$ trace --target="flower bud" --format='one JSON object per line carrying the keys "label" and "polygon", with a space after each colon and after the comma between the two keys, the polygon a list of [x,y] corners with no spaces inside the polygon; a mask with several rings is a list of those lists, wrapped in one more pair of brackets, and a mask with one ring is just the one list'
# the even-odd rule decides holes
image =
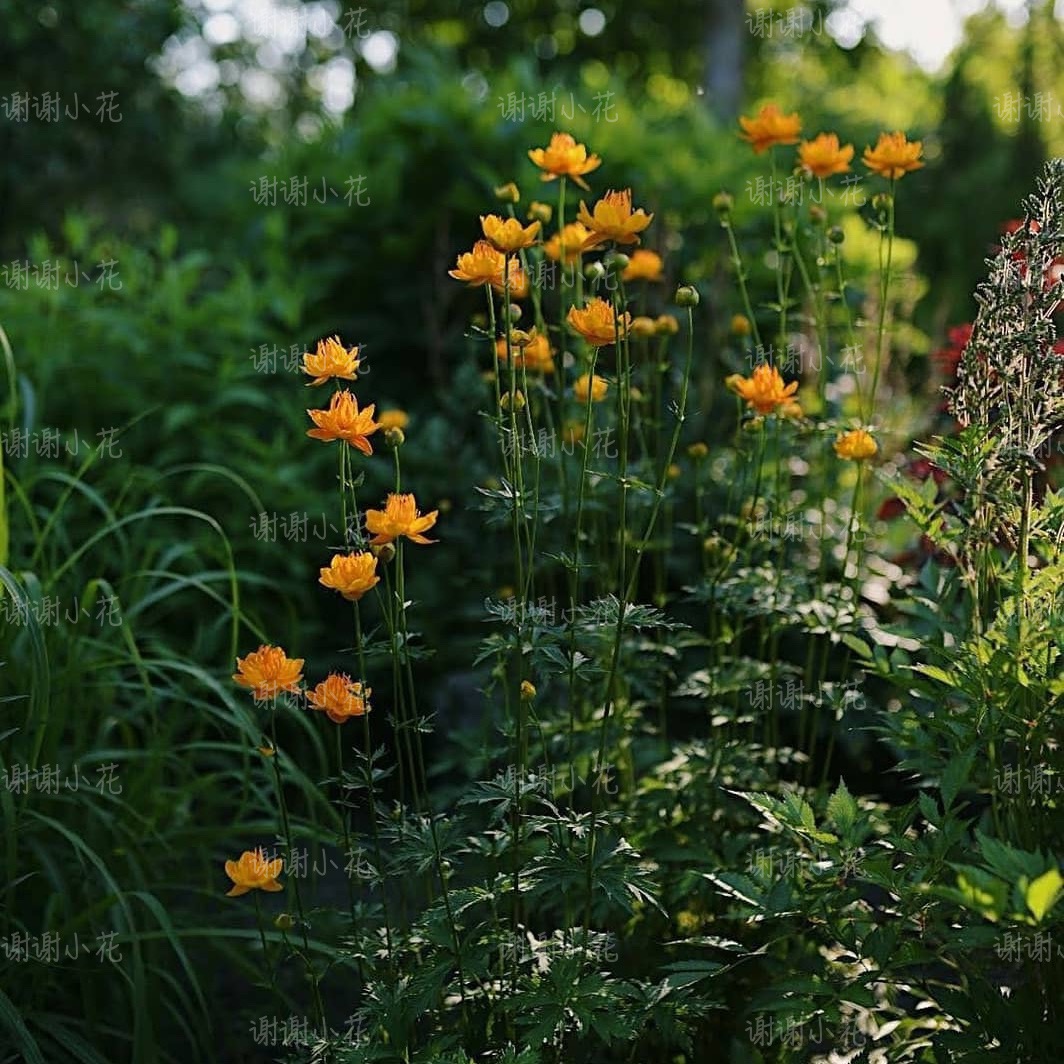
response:
{"label": "flower bud", "polygon": [[641,315],[633,319],[631,323],[630,330],[631,334],[640,338],[647,338],[653,336],[656,331],[656,325],[655,320]]}
{"label": "flower bud", "polygon": [[845,234],[841,227],[837,226],[832,226],[827,233],[828,240],[835,245],[841,245],[845,239]]}
{"label": "flower bud", "polygon": [[[521,390],[516,390],[512,395],[512,404],[514,411],[519,411],[525,408],[526,402],[525,396]],[[501,408],[508,411],[511,407],[511,393],[506,393],[501,396]]]}
{"label": "flower bud", "polygon": [[699,441],[689,445],[687,449],[687,454],[697,461],[703,459],[708,456],[709,450],[708,445],[704,442]]}
{"label": "flower bud", "polygon": [[682,468],[676,463],[671,463],[666,472],[668,479],[673,480],[678,479],[682,474]]}
{"label": "flower bud", "polygon": [[516,184],[512,181],[494,189],[494,193],[497,199],[501,202],[515,204],[519,202],[520,198],[520,193]]}
{"label": "flower bud", "polygon": [[712,198],[712,207],[723,217],[729,215],[734,204],[734,199],[730,194],[724,191],[720,191]]}
{"label": "flower bud", "polygon": [[817,204],[810,205],[810,221],[815,225],[820,225],[824,224],[827,218],[827,212],[823,207]]}
{"label": "flower bud", "polygon": [[553,209],[551,205],[537,201],[533,201],[530,205],[527,215],[528,219],[533,220],[538,220],[545,226],[550,223],[552,217]]}
{"label": "flower bud", "polygon": [[522,315],[521,307],[515,303],[511,303],[509,307],[509,318],[510,322],[515,322],[519,321]]}
{"label": "flower bud", "polygon": [[593,262],[584,267],[584,277],[590,281],[600,281],[606,277],[606,270],[601,262]]}
{"label": "flower bud", "polygon": [[401,428],[393,426],[385,430],[384,435],[384,439],[387,446],[393,449],[397,449],[402,446],[405,441],[405,434]]}
{"label": "flower bud", "polygon": [[535,687],[529,680],[523,680],[520,685],[520,698],[522,702],[530,702],[535,698],[537,692]]}
{"label": "flower bud", "polygon": [[673,301],[679,306],[686,307],[693,307],[698,305],[700,297],[697,291],[693,286],[685,285],[678,288]]}
{"label": "flower bud", "polygon": [[273,921],[276,928],[284,932],[291,931],[296,925],[294,918],[290,915],[286,913],[281,913]]}
{"label": "flower bud", "polygon": [[389,542],[383,544],[371,546],[370,551],[378,560],[380,564],[385,565],[389,564],[394,558],[396,554],[396,549],[393,543]]}
{"label": "flower bud", "polygon": [[733,335],[740,336],[749,336],[752,330],[751,324],[748,318],[742,314],[735,314],[731,320],[731,331]]}
{"label": "flower bud", "polygon": [[876,194],[872,200],[872,205],[875,210],[881,212],[888,210],[892,203],[892,196],[888,193],[882,192]]}
{"label": "flower bud", "polygon": [[630,398],[632,402],[641,402],[644,397],[642,392],[637,386],[631,386],[629,392]]}
{"label": "flower bud", "polygon": [[609,271],[613,273],[619,273],[626,269],[630,263],[630,257],[622,252],[615,251],[607,255],[603,263]]}
{"label": "flower bud", "polygon": [[679,322],[673,315],[667,314],[661,314],[655,321],[655,330],[658,335],[674,335],[679,332]]}

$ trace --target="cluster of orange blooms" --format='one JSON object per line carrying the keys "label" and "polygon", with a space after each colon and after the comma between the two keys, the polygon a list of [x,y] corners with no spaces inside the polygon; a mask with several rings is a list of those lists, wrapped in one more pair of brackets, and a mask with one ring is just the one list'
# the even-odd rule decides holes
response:
{"label": "cluster of orange blooms", "polygon": [[[283,692],[304,696],[311,710],[323,712],[329,720],[339,725],[370,712],[371,688],[343,673],[332,672],[313,688],[302,689],[304,659],[290,658],[282,648],[265,644],[237,661],[233,682],[249,690],[256,701],[274,700]],[[416,544],[433,543],[423,534],[435,525],[438,511],[422,515],[412,494],[389,493],[383,510],[368,509],[364,515],[369,549],[334,555],[329,565],[320,568],[319,583],[355,603],[381,582],[377,571],[382,549],[403,537]],[[345,387],[334,392],[327,408],[307,410],[314,427],[306,431],[309,437],[327,442],[339,440],[369,457],[374,453],[370,437],[381,431],[392,447],[402,444],[409,417],[403,410],[384,411],[377,417],[374,403],[360,408],[357,398]],[[358,346],[346,348],[336,336],[319,341],[315,352],[303,355],[303,371],[312,378],[307,386],[319,386],[331,381],[356,381],[361,362]],[[238,861],[226,861],[225,870],[234,885],[228,895],[238,896],[255,889],[274,891],[283,889],[277,880],[283,860],[268,861],[261,850],[245,851]],[[263,755],[273,756],[273,748],[262,748]]]}

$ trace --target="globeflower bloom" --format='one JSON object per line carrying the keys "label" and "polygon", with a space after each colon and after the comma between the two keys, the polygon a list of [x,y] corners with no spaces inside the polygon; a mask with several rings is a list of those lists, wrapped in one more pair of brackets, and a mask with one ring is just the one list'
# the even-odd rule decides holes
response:
{"label": "globeflower bloom", "polygon": [[409,415],[401,409],[396,408],[381,412],[377,417],[377,424],[382,431],[393,428],[405,429],[409,423]]}
{"label": "globeflower bloom", "polygon": [[897,131],[892,133],[880,133],[876,148],[866,147],[863,157],[864,165],[884,178],[899,179],[907,173],[923,167],[924,163],[919,158],[922,152],[922,141],[908,142],[905,132]]}
{"label": "globeflower bloom", "polygon": [[225,865],[226,874],[235,885],[227,892],[227,896],[240,896],[256,889],[271,892],[278,892],[284,889],[277,879],[283,868],[283,858],[268,861],[262,848],[251,851],[244,851],[238,861],[226,860]]}
{"label": "globeflower bloom", "polygon": [[314,378],[307,386],[320,386],[332,378],[355,381],[360,363],[358,346],[346,350],[337,335],[327,339],[319,340],[315,354],[303,353],[303,371]]}
{"label": "globeflower bloom", "polygon": [[856,461],[861,461],[876,455],[878,447],[873,437],[866,431],[861,429],[841,433],[834,443],[834,449],[839,458]]}
{"label": "globeflower bloom", "polygon": [[849,164],[853,157],[854,149],[852,145],[840,146],[838,135],[832,133],[821,133],[812,140],[801,142],[798,149],[798,158],[800,166],[807,175],[824,178],[849,171]]}
{"label": "globeflower bloom", "polygon": [[325,441],[343,440],[367,456],[373,455],[373,450],[368,438],[379,429],[379,424],[373,420],[375,404],[369,405],[360,411],[356,399],[347,389],[335,392],[326,410],[306,410],[316,427],[307,431],[307,436]]}
{"label": "globeflower bloom", "polygon": [[574,396],[580,402],[586,404],[590,393],[591,402],[600,402],[605,398],[608,390],[608,384],[605,379],[597,375],[592,376],[586,372],[574,382]]}
{"label": "globeflower bloom", "polygon": [[797,381],[785,385],[777,367],[762,364],[755,367],[750,378],[733,375],[727,379],[726,384],[760,415],[765,415],[790,402],[798,387]]}
{"label": "globeflower bloom", "polygon": [[389,493],[384,510],[366,510],[366,529],[375,536],[370,541],[371,545],[379,545],[391,542],[403,536],[418,544],[430,544],[436,542],[425,537],[422,533],[433,527],[437,521],[438,510],[422,516],[417,509],[414,495]]}
{"label": "globeflower bloom", "polygon": [[775,104],[766,104],[754,118],[740,117],[739,121],[743,131],[740,135],[743,139],[750,143],[755,153],[760,154],[775,145],[792,145],[798,143],[801,130],[801,122],[797,112],[784,116]]}
{"label": "globeflower bloom", "polygon": [[343,724],[353,717],[363,716],[370,711],[369,697],[372,693],[371,689],[351,679],[345,674],[332,673],[312,690],[307,691],[307,700],[313,710],[323,711],[330,720],[338,724]]}
{"label": "globeflower bloom", "polygon": [[578,144],[570,134],[555,132],[547,148],[531,149],[528,154],[532,162],[543,171],[542,181],[552,181],[559,177],[569,177],[580,187],[586,191],[589,187],[583,179],[584,175],[598,168],[602,161],[597,155],[589,154],[584,144]]}
{"label": "globeflower bloom", "polygon": [[603,346],[614,343],[618,338],[625,338],[631,323],[631,315],[625,311],[619,318],[615,316],[614,307],[601,298],[594,298],[582,309],[571,306],[566,321],[593,346]]}
{"label": "globeflower bloom", "polygon": [[622,280],[627,281],[643,280],[650,281],[656,281],[661,279],[663,274],[663,262],[660,256],[656,252],[646,249],[637,249],[632,253],[628,266],[622,271]]}
{"label": "globeflower bloom", "polygon": [[283,691],[296,692],[302,679],[302,669],[305,659],[289,659],[282,648],[261,644],[258,649],[242,659],[237,658],[237,672],[231,677],[238,685],[250,689],[256,701],[273,698]]}
{"label": "globeflower bloom", "polygon": [[[555,370],[553,357],[554,353],[546,336],[533,328],[526,333],[515,331],[511,333],[510,353],[516,368],[523,368],[530,372],[539,372],[551,375]],[[496,343],[497,357],[502,361],[507,361],[507,347],[505,338],[499,338]]]}
{"label": "globeflower bloom", "polygon": [[490,282],[494,290],[502,293],[508,284],[511,299],[524,299],[529,293],[529,278],[516,257],[511,257],[506,264],[506,272],[505,281],[501,266],[498,275]]}
{"label": "globeflower bloom", "polygon": [[581,222],[574,222],[564,226],[560,233],[555,233],[544,245],[544,251],[547,257],[555,261],[561,260],[566,266],[575,262],[582,256],[584,242],[591,236],[590,232]]}
{"label": "globeflower bloom", "polygon": [[380,578],[376,575],[377,559],[372,553],[366,551],[344,555],[334,555],[329,566],[320,568],[319,583],[326,587],[340,592],[344,598],[350,601],[357,601],[379,583]]}
{"label": "globeflower bloom", "polygon": [[650,224],[654,216],[640,208],[633,212],[630,188],[619,191],[610,191],[595,204],[593,211],[589,212],[585,203],[581,202],[577,218],[592,234],[584,242],[583,249],[587,250],[610,240],[620,244],[639,244],[638,234]]}
{"label": "globeflower bloom", "polygon": [[448,271],[450,276],[473,286],[478,286],[490,283],[501,285],[505,262],[505,255],[495,248],[489,240],[481,240],[476,243],[471,251],[459,255],[455,269]]}
{"label": "globeflower bloom", "polygon": [[522,226],[521,222],[515,218],[502,218],[493,214],[480,217],[482,229],[485,237],[501,252],[511,252],[532,246],[536,241],[540,228],[540,221],[534,221],[527,226]]}

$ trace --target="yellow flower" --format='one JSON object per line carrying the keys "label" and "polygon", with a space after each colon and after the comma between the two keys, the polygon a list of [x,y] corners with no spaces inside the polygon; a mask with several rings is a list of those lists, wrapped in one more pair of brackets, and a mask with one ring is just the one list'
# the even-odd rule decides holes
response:
{"label": "yellow flower", "polygon": [[537,692],[535,687],[529,680],[523,680],[520,685],[520,699],[524,702],[531,702],[536,696]]}
{"label": "yellow flower", "polygon": [[307,431],[307,436],[325,441],[344,440],[367,456],[372,455],[373,450],[368,437],[377,431],[380,426],[373,419],[375,405],[371,404],[360,411],[355,397],[347,389],[335,392],[326,410],[306,410],[316,427]]}
{"label": "yellow flower", "polygon": [[[515,367],[551,375],[555,370],[553,352],[546,335],[541,334],[533,327],[529,332],[523,334],[516,330],[512,332],[510,349]],[[507,358],[506,338],[499,338],[496,342],[496,352],[499,359],[505,362]]]}
{"label": "yellow flower", "polygon": [[562,428],[562,437],[564,442],[568,444],[575,444],[581,442],[584,438],[584,426],[582,422],[575,420],[570,420],[565,422]]}
{"label": "yellow flower", "polygon": [[316,354],[303,353],[303,371],[314,378],[308,386],[322,385],[331,378],[355,381],[360,362],[358,355],[360,349],[356,346],[345,350],[338,336],[318,341]]}
{"label": "yellow flower", "polygon": [[368,551],[343,555],[334,555],[329,566],[320,568],[319,583],[326,587],[340,592],[344,598],[350,601],[357,601],[378,583],[380,578],[376,574],[377,558]]}
{"label": "yellow flower", "polygon": [[581,202],[577,218],[591,233],[582,246],[584,251],[610,240],[620,244],[639,244],[638,233],[644,230],[654,218],[653,214],[647,214],[641,207],[633,213],[630,188],[618,192],[610,191],[595,204],[593,212],[589,212],[585,203]]}
{"label": "yellow flower", "polygon": [[737,336],[746,336],[750,334],[752,330],[751,324],[748,318],[742,314],[735,314],[731,320],[731,333]]}
{"label": "yellow flower", "polygon": [[537,201],[531,201],[527,215],[528,220],[535,219],[546,225],[551,221],[553,210],[552,205]]}
{"label": "yellow flower", "polygon": [[864,429],[859,429],[840,434],[834,444],[834,449],[839,458],[856,461],[861,461],[876,455],[878,447],[873,437]]}
{"label": "yellow flower", "polygon": [[802,123],[797,112],[784,116],[775,104],[766,104],[754,118],[740,117],[739,122],[744,132],[739,135],[751,145],[756,154],[760,154],[777,144],[788,145],[798,143]]}
{"label": "yellow flower", "polygon": [[682,474],[682,468],[676,463],[671,463],[666,470],[668,479],[678,479]]}
{"label": "yellow flower", "polygon": [[771,413],[778,407],[785,405],[798,390],[798,381],[786,385],[776,367],[762,364],[755,367],[749,379],[735,375],[738,379],[729,378],[726,382],[742,398],[759,414],[763,415]]}
{"label": "yellow flower", "polygon": [[382,431],[392,428],[406,429],[409,423],[409,415],[401,409],[390,409],[392,410],[382,411],[377,417],[377,424]]}
{"label": "yellow flower", "polygon": [[528,154],[532,162],[543,171],[542,181],[550,181],[563,176],[572,178],[577,185],[587,191],[588,186],[581,176],[598,168],[602,161],[596,154],[589,155],[585,146],[576,142],[572,136],[566,133],[555,132],[548,147],[530,150]]}
{"label": "yellow flower", "polygon": [[668,314],[662,314],[655,320],[657,334],[668,334],[673,335],[679,332],[679,322],[675,316]]}
{"label": "yellow flower", "polygon": [[630,331],[634,336],[642,338],[648,338],[656,334],[657,328],[657,324],[654,319],[644,316],[638,316],[633,319],[631,324]]}
{"label": "yellow flower", "polygon": [[573,386],[575,398],[580,402],[586,404],[590,391],[591,402],[600,402],[605,398],[608,388],[608,382],[598,375],[592,376],[586,373],[575,381]]}
{"label": "yellow flower", "polygon": [[283,886],[276,881],[283,868],[283,858],[268,861],[262,848],[252,851],[244,851],[238,861],[226,860],[225,865],[226,874],[235,885],[227,892],[227,896],[240,896],[256,889],[271,892],[283,891]]}
{"label": "yellow flower", "polygon": [[801,142],[798,149],[798,158],[800,166],[808,175],[823,178],[850,171],[849,164],[853,157],[854,149],[852,145],[840,146],[838,135],[832,133],[821,133],[812,140]]}
{"label": "yellow flower", "polygon": [[455,269],[448,271],[450,276],[475,286],[491,283],[501,286],[505,260],[505,256],[487,240],[478,240],[471,251],[459,255]]}
{"label": "yellow flower", "polygon": [[327,717],[335,723],[342,724],[351,718],[362,716],[370,711],[371,707],[368,700],[373,691],[369,688],[364,688],[361,683],[353,681],[345,674],[332,673],[312,690],[307,691],[307,700],[314,711],[324,711]]}
{"label": "yellow flower", "polygon": [[794,419],[803,417],[803,411],[799,402],[795,401],[791,401],[783,405],[779,411],[780,416],[785,418]]}
{"label": "yellow flower", "polygon": [[897,179],[912,171],[923,167],[924,163],[919,158],[922,152],[922,141],[909,142],[904,132],[896,131],[892,133],[880,133],[876,148],[866,147],[863,157],[864,165],[881,176],[890,179]]}
{"label": "yellow flower", "polygon": [[499,251],[510,252],[529,247],[535,243],[540,229],[540,221],[534,221],[526,227],[522,226],[521,222],[515,218],[502,218],[493,214],[479,217],[484,235]]}
{"label": "yellow flower", "polygon": [[602,346],[614,343],[617,338],[624,339],[631,324],[631,315],[625,311],[619,318],[615,318],[613,307],[601,298],[594,298],[582,310],[572,305],[567,316],[568,323],[593,346]]}
{"label": "yellow flower", "polygon": [[[529,293],[529,279],[516,257],[512,257],[508,260],[506,279],[509,284],[511,299],[524,299]],[[499,273],[491,282],[493,288],[501,294],[504,289],[504,280],[501,265]]]}
{"label": "yellow flower", "polygon": [[637,249],[632,254],[628,265],[622,273],[622,280],[627,281],[643,280],[652,281],[660,280],[663,274],[663,263],[661,258],[656,252],[646,249]]}
{"label": "yellow flower", "polygon": [[435,526],[438,510],[423,516],[418,512],[414,495],[390,493],[387,498],[384,511],[374,510],[366,510],[366,530],[375,535],[370,544],[375,545],[391,542],[403,536],[418,544],[428,544],[436,542],[423,537],[422,533]]}
{"label": "yellow flower", "polygon": [[727,376],[724,381],[725,387],[730,391],[737,395],[741,395],[739,388],[740,383],[745,380],[740,373],[734,373]]}
{"label": "yellow flower", "polygon": [[701,460],[708,456],[709,450],[708,445],[703,442],[696,442],[688,445],[687,452],[689,456],[696,460]]}
{"label": "yellow flower", "polygon": [[494,193],[497,199],[501,202],[515,204],[519,202],[520,198],[520,192],[517,185],[511,181],[494,189]]}
{"label": "yellow flower", "polygon": [[512,406],[515,411],[521,411],[526,405],[526,400],[522,391],[519,389],[512,393],[507,392],[503,394],[500,399],[500,405],[503,410],[509,410],[511,406],[511,394],[512,396]]}
{"label": "yellow flower", "polygon": [[254,698],[259,701],[276,697],[281,691],[296,692],[302,679],[302,669],[305,659],[289,659],[282,648],[261,644],[258,649],[242,659],[238,658],[236,663],[237,671],[231,678],[239,685],[250,689]]}
{"label": "yellow flower", "polygon": [[591,233],[579,222],[574,222],[564,226],[560,234],[556,232],[544,245],[544,251],[548,258],[557,261],[562,258],[564,252],[564,264],[568,265],[578,260],[582,254],[583,245]]}

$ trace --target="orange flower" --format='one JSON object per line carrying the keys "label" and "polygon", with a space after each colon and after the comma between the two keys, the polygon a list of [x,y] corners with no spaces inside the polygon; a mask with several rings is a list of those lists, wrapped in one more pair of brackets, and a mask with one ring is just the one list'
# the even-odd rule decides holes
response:
{"label": "orange flower", "polygon": [[448,271],[450,276],[474,286],[483,285],[489,283],[501,285],[505,260],[505,256],[487,240],[476,241],[472,251],[458,255],[456,269]]}
{"label": "orange flower", "polygon": [[530,150],[528,154],[532,162],[543,171],[542,181],[550,181],[563,176],[572,178],[577,185],[587,191],[588,186],[581,176],[598,168],[602,161],[596,154],[589,155],[585,146],[576,142],[572,136],[566,133],[555,132],[552,136],[549,147]]}
{"label": "orange flower", "polygon": [[778,407],[788,404],[798,388],[798,381],[785,385],[777,367],[762,364],[755,367],[750,378],[733,375],[726,383],[759,414],[764,415],[771,413]]}
{"label": "orange flower", "polygon": [[864,166],[883,177],[890,179],[899,179],[907,173],[923,167],[924,163],[919,158],[922,152],[922,141],[909,142],[904,132],[896,131],[892,133],[880,133],[876,148],[866,147],[863,157]]}
{"label": "orange flower", "polygon": [[377,431],[380,426],[373,419],[375,405],[371,404],[360,411],[356,398],[345,388],[333,394],[329,407],[324,410],[306,410],[317,427],[307,431],[307,436],[325,441],[344,440],[368,456],[374,454],[368,437]]}
{"label": "orange flower", "polygon": [[240,686],[249,688],[257,701],[275,697],[282,691],[296,692],[302,677],[303,659],[289,659],[282,648],[260,644],[258,650],[236,661],[237,671],[231,678]]}
{"label": "orange flower", "polygon": [[277,881],[277,877],[283,870],[283,858],[268,861],[262,848],[252,851],[244,851],[238,861],[226,860],[225,865],[226,874],[235,885],[227,892],[227,896],[240,896],[256,889],[271,892],[278,892],[284,889]]}
{"label": "orange flower", "polygon": [[592,402],[600,402],[605,398],[608,388],[608,382],[603,378],[597,375],[592,376],[585,373],[574,382],[574,396],[580,402],[586,405],[590,393]]}
{"label": "orange flower", "polygon": [[574,222],[564,226],[560,233],[555,233],[544,245],[544,251],[547,257],[555,261],[563,258],[565,266],[574,263],[581,257],[584,243],[591,234],[587,228],[579,222]]}
{"label": "orange flower", "polygon": [[754,118],[740,117],[739,122],[744,132],[739,135],[752,145],[754,152],[759,154],[777,144],[788,145],[798,143],[802,123],[797,112],[784,116],[775,104],[766,104]]}
{"label": "orange flower", "polygon": [[308,386],[315,386],[323,384],[331,378],[337,378],[355,381],[360,362],[358,356],[359,350],[357,346],[345,350],[338,336],[318,341],[316,354],[303,353],[303,371],[316,379],[309,382]]}
{"label": "orange flower", "polygon": [[862,428],[844,433],[839,435],[834,444],[834,449],[838,457],[849,460],[862,461],[875,455],[878,450],[878,446],[872,436]]}
{"label": "orange flower", "polygon": [[369,697],[372,692],[370,688],[364,688],[361,683],[353,681],[345,674],[332,673],[312,690],[307,692],[307,699],[313,710],[325,712],[326,716],[335,723],[342,724],[351,718],[361,716],[370,711]]}
{"label": "orange flower", "polygon": [[661,257],[655,252],[647,249],[637,249],[632,254],[628,265],[622,273],[622,279],[626,281],[644,280],[649,281],[656,281],[662,278],[663,264]]}
{"label": "orange flower", "polygon": [[319,583],[328,588],[339,591],[348,601],[357,601],[377,584],[380,579],[376,574],[377,558],[369,551],[344,555],[334,555],[329,566],[320,568]]}
{"label": "orange flower", "polygon": [[854,149],[852,145],[840,146],[838,135],[832,133],[821,133],[812,140],[801,142],[798,149],[798,157],[800,166],[808,175],[823,178],[849,171],[849,164],[853,157]]}
{"label": "orange flower", "polygon": [[438,510],[422,516],[417,509],[414,495],[390,493],[387,498],[384,511],[374,510],[366,510],[366,530],[374,534],[374,538],[369,541],[372,546],[391,542],[403,536],[418,544],[428,544],[436,542],[425,537],[421,534],[434,526],[438,515]]}
{"label": "orange flower", "polygon": [[[526,333],[512,332],[510,348],[515,367],[525,369],[531,372],[554,373],[553,351],[547,337],[533,328]],[[505,362],[507,357],[506,342],[504,337],[496,341],[496,352],[499,359]]]}
{"label": "orange flower", "polygon": [[601,298],[595,298],[588,303],[584,309],[578,309],[575,305],[570,308],[567,318],[568,323],[593,346],[602,346],[614,343],[616,339],[625,337],[631,324],[631,315],[625,311],[619,318],[615,318],[613,307]]}
{"label": "orange flower", "polygon": [[405,429],[409,423],[409,415],[401,409],[391,409],[386,411],[382,411],[377,417],[377,424],[382,431],[393,428]]}
{"label": "orange flower", "polygon": [[[507,278],[509,285],[511,299],[524,299],[529,293],[529,279],[516,257],[511,257],[507,264]],[[499,273],[491,282],[494,289],[502,294],[504,288],[504,281],[501,266]]]}
{"label": "orange flower", "polygon": [[639,244],[638,233],[644,230],[655,216],[640,208],[633,213],[630,188],[618,192],[610,191],[596,203],[593,212],[589,212],[585,203],[581,202],[578,217],[579,221],[592,232],[584,242],[583,249],[588,249],[610,240],[620,244]]}
{"label": "orange flower", "polygon": [[540,221],[534,221],[526,227],[522,226],[520,221],[515,218],[502,218],[493,214],[479,217],[484,235],[500,251],[511,252],[532,246],[535,242],[540,228]]}

